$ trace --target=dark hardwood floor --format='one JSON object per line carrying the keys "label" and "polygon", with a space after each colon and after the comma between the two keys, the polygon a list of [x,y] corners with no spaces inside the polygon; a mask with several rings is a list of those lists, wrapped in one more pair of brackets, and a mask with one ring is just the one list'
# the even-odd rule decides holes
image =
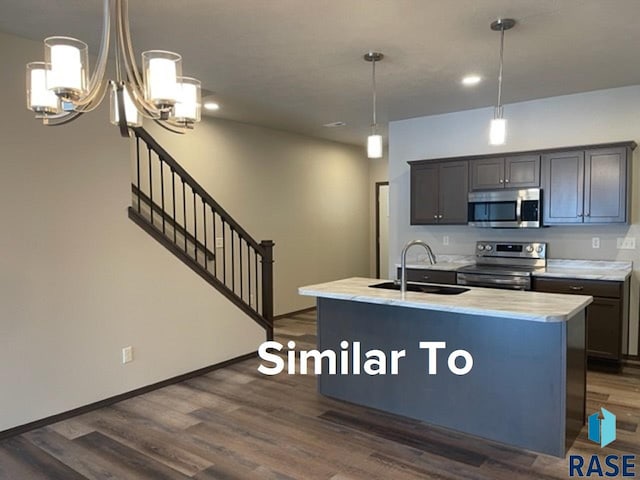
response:
{"label": "dark hardwood floor", "polygon": [[[359,479],[527,479],[568,478],[568,460],[517,449],[427,425],[416,421],[324,398],[316,394],[316,377],[282,375],[267,378],[257,372],[258,359],[252,359],[136,398],[0,442],[0,478],[13,480],[138,479],[329,479],[336,480]],[[586,426],[569,453],[577,454],[640,454],[640,369],[628,368],[620,375],[588,372],[588,412],[596,412],[602,405],[616,414],[618,419],[618,440],[603,449],[587,440]],[[315,311],[277,321],[276,339],[283,342],[293,338],[300,348],[315,346]]]}

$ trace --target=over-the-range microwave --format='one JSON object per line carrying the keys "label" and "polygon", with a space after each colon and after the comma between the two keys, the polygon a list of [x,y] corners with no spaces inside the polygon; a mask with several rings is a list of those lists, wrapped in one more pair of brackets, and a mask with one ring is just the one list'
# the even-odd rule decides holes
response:
{"label": "over-the-range microwave", "polygon": [[542,210],[541,206],[542,192],[539,188],[473,192],[468,194],[468,222],[469,226],[500,228],[538,228],[542,226]]}

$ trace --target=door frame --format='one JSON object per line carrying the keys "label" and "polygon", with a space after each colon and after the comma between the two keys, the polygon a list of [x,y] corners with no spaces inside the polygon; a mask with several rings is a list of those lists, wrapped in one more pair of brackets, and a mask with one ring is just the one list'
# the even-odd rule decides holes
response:
{"label": "door frame", "polygon": [[380,278],[380,213],[379,209],[380,193],[380,188],[383,186],[390,186],[388,181],[383,182],[376,182],[375,185],[375,238],[376,274],[376,278]]}

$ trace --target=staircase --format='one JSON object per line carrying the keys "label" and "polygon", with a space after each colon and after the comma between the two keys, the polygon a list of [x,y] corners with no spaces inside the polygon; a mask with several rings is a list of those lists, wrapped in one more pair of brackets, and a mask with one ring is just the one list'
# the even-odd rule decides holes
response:
{"label": "staircase", "polygon": [[136,150],[135,177],[132,183],[132,205],[128,210],[129,217],[194,271],[265,329],[268,341],[273,338],[273,242],[267,239],[259,243],[250,236],[143,128],[133,129]]}

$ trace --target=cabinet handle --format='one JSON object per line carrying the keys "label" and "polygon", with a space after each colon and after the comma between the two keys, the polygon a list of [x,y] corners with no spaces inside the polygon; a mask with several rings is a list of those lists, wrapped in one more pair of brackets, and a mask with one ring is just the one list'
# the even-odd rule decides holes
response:
{"label": "cabinet handle", "polygon": [[582,291],[583,289],[583,287],[581,286],[569,286],[569,289],[573,291]]}
{"label": "cabinet handle", "polygon": [[438,214],[434,215],[434,219],[438,219],[438,215],[436,215]]}
{"label": "cabinet handle", "polygon": [[443,216],[441,213],[438,218],[441,219],[443,218]]}
{"label": "cabinet handle", "polygon": [[586,215],[584,216],[590,217],[590,212],[586,213]]}
{"label": "cabinet handle", "polygon": [[504,180],[502,179],[500,179],[499,182],[499,183],[503,184],[501,183],[504,183]]}
{"label": "cabinet handle", "polygon": [[505,179],[505,183],[509,183],[510,180],[509,179]]}
{"label": "cabinet handle", "polygon": [[431,277],[428,275],[424,275],[422,278],[426,280],[427,280]]}
{"label": "cabinet handle", "polygon": [[584,215],[582,214],[578,214],[578,217],[584,217]]}

